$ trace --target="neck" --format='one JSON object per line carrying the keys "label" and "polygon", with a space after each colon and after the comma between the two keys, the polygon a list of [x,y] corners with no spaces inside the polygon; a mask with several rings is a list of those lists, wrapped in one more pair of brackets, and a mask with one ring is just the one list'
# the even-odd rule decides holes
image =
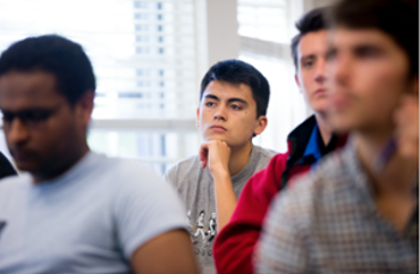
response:
{"label": "neck", "polygon": [[228,165],[230,175],[231,177],[237,174],[238,173],[245,167],[249,160],[252,151],[252,147],[253,147],[252,141],[249,141],[246,145],[239,148],[231,148],[231,152],[229,162],[229,167]]}
{"label": "neck", "polygon": [[352,134],[352,138],[355,143],[356,153],[361,163],[362,167],[366,172],[372,184],[376,195],[388,194],[390,193],[398,195],[412,195],[413,187],[413,179],[416,173],[416,167],[411,163],[397,154],[395,153],[387,163],[383,170],[377,171],[373,169],[373,163],[378,154],[382,151],[394,131],[393,126],[379,130],[375,129],[375,132],[355,132]]}
{"label": "neck", "polygon": [[56,163],[48,163],[48,167],[42,168],[42,172],[31,172],[34,180],[33,183],[35,184],[39,184],[45,181],[51,180],[56,178],[60,176],[69,170],[78,162],[84,157],[89,150],[89,147],[85,141],[84,144],[76,149],[69,150],[64,157],[63,154],[61,162],[55,159]]}
{"label": "neck", "polygon": [[320,113],[316,113],[315,116],[322,139],[325,146],[328,145],[329,142],[332,136],[332,130],[331,128],[326,121],[325,115],[324,115]]}

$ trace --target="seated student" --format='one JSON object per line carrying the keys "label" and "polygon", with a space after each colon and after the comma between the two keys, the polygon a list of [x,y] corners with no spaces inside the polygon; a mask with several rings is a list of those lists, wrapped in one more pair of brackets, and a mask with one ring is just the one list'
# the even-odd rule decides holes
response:
{"label": "seated student", "polygon": [[0,61],[0,108],[3,113],[3,126],[8,147],[18,168],[29,173],[19,177],[10,177],[0,182],[0,274],[48,273],[198,273],[193,252],[186,230],[185,215],[181,202],[174,191],[149,169],[133,162],[110,158],[90,152],[85,137],[93,108],[95,81],[90,61],[79,45],[59,36],[52,35],[24,39],[14,44],[1,54]]}
{"label": "seated student", "polygon": [[236,209],[230,221],[217,237],[214,246],[214,254],[216,266],[219,274],[226,273],[253,273],[252,255],[262,229],[263,220],[271,201],[280,190],[284,188],[293,177],[308,171],[311,167],[315,166],[322,157],[345,144],[346,138],[334,135],[326,122],[327,94],[325,63],[327,50],[327,36],[328,32],[323,17],[324,8],[312,10],[303,16],[296,25],[299,31],[298,35],[294,37],[291,44],[292,54],[296,69],[296,82],[310,107],[314,110],[315,114],[305,121],[290,133],[288,137],[289,151],[283,154],[277,154],[270,162],[266,169],[254,175],[244,187]]}
{"label": "seated student", "polygon": [[238,60],[226,60],[218,63],[211,67],[202,80],[200,96],[200,105],[197,111],[197,123],[204,141],[200,148],[199,154],[181,161],[169,170],[166,175],[166,179],[174,185],[178,190],[187,207],[191,238],[198,258],[202,273],[215,273],[215,269],[212,256],[213,241],[217,233],[229,220],[235,208],[237,199],[247,180],[256,172],[266,167],[273,153],[252,144],[253,136],[261,134],[267,125],[266,111],[269,99],[269,85],[265,77],[251,65]]}
{"label": "seated student", "polygon": [[0,179],[4,178],[5,177],[15,175],[17,174],[14,168],[9,161],[4,155],[4,154],[0,152]]}
{"label": "seated student", "polygon": [[332,47],[329,56],[332,68],[331,111],[328,115],[328,121],[335,130],[342,132],[351,132],[347,146],[340,152],[324,160],[313,173],[301,178],[290,188],[277,197],[268,216],[256,257],[257,273],[418,273],[418,182],[416,176],[418,169],[417,162],[401,153],[394,136],[396,129],[392,116],[405,94],[418,94],[418,40],[419,36],[418,19],[418,2],[414,0],[344,0],[338,2],[332,13],[333,28]]}

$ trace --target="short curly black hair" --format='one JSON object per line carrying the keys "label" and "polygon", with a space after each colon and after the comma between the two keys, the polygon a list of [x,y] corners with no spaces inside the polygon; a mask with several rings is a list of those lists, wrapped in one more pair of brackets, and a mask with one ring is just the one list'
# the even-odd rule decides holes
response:
{"label": "short curly black hair", "polygon": [[30,37],[12,44],[9,48],[2,53],[0,57],[0,77],[5,74],[11,71],[19,71],[23,72],[38,71],[44,71],[52,74],[56,77],[57,91],[63,94],[67,99],[70,105],[74,105],[86,91],[90,90],[94,92],[96,88],[95,79],[91,63],[80,45],[58,35],[45,35],[36,37]]}

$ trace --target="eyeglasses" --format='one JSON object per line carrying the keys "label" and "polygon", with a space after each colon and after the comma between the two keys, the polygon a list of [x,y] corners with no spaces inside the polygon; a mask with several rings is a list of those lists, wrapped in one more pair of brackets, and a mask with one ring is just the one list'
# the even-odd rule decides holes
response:
{"label": "eyeglasses", "polygon": [[2,110],[3,118],[2,116],[3,122],[3,127],[10,126],[14,119],[17,118],[25,125],[30,127],[34,127],[38,126],[42,124],[56,112],[57,112],[60,106],[56,106],[58,107],[47,109],[49,108],[38,108],[25,110],[14,112],[10,111]]}

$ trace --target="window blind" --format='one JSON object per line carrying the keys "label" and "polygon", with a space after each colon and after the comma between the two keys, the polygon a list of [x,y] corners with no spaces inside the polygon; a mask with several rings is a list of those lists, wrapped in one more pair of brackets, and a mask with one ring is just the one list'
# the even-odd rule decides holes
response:
{"label": "window blind", "polygon": [[151,0],[147,1],[125,0],[36,0],[0,0],[0,52],[7,48],[12,42],[31,36],[54,33],[64,36],[82,45],[92,62],[97,80],[97,95],[95,99],[94,119],[193,119],[198,95],[196,68],[197,60],[195,31],[194,0]]}

